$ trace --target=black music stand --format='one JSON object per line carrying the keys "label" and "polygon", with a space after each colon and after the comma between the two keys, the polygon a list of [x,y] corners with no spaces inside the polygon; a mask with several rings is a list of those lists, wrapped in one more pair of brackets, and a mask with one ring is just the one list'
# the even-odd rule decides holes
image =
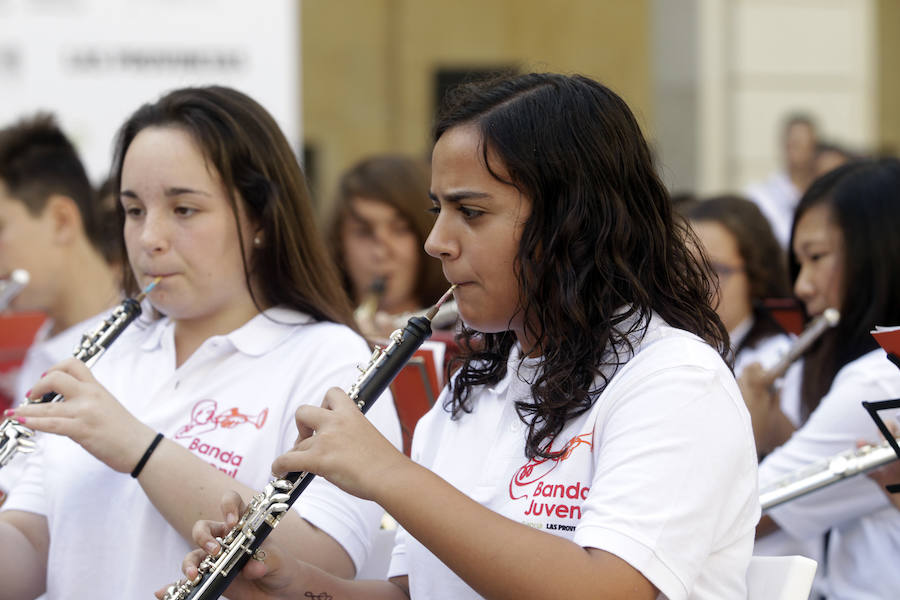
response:
{"label": "black music stand", "polygon": [[[900,460],[900,448],[893,434],[888,428],[878,413],[880,411],[900,408],[900,399],[886,400],[873,402],[863,401],[861,405],[866,409],[878,428],[897,456]],[[900,483],[886,485],[886,488],[889,493],[900,493]],[[889,355],[889,357],[894,356],[896,359],[896,355]]]}

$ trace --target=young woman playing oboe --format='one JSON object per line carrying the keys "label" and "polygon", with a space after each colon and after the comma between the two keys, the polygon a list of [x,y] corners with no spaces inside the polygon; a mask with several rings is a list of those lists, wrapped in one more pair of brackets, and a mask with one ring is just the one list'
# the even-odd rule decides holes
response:
{"label": "young woman playing oboe", "polygon": [[[144,312],[153,317],[128,329],[91,372],[77,359],[60,363],[31,387],[32,399],[54,390],[65,397],[64,403],[18,407],[12,415],[44,435],[0,518],[0,598],[33,598],[46,589],[48,598],[137,598],[150,593],[188,550],[192,526],[199,517],[218,515],[218,498],[227,490],[239,489],[247,498],[267,481],[270,462],[293,444],[293,413],[302,403],[318,401],[328,388],[351,380],[370,354],[364,340],[351,328],[351,308],[317,231],[302,172],[285,138],[270,115],[250,97],[225,87],[177,90],[139,109],[119,131],[114,167],[128,258],[124,281],[129,295],[158,279]],[[335,574],[350,577],[363,560],[383,511],[373,504],[350,497],[321,479],[315,483],[273,536],[293,552]],[[369,413],[392,443],[400,444],[399,424],[388,397]]]}
{"label": "young woman playing oboe", "polygon": [[[230,598],[657,598],[742,598],[757,517],[756,460],[749,419],[735,382],[720,354],[727,351],[727,334],[712,308],[705,275],[673,221],[668,196],[653,168],[650,151],[631,112],[619,97],[597,82],[578,76],[532,74],[462,87],[437,124],[432,161],[431,195],[436,219],[425,250],[441,260],[464,322],[462,364],[435,407],[417,425],[412,462],[395,451],[372,427],[342,392],[330,390],[322,407],[303,407],[296,413],[301,435],[294,449],[274,462],[275,470],[312,470],[353,494],[378,501],[401,525],[387,582],[353,582],[332,577],[273,543],[265,563],[253,562],[227,592]],[[194,538],[207,545],[224,525],[200,523]],[[203,551],[188,556],[184,568],[191,577]],[[230,495],[224,503],[226,513],[236,513],[238,500]]]}

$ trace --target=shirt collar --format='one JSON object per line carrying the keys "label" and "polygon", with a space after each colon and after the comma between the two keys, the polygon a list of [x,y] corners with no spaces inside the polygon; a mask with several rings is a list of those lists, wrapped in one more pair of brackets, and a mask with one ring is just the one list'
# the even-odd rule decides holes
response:
{"label": "shirt collar", "polygon": [[[251,356],[260,356],[270,351],[284,341],[293,332],[295,325],[312,323],[315,321],[310,316],[288,308],[274,307],[256,315],[238,329],[222,336],[212,336],[223,338],[232,344],[239,352]],[[174,336],[174,325],[169,318],[162,318],[157,321],[141,346],[142,350],[149,351],[159,348],[164,336]]]}
{"label": "shirt collar", "polygon": [[507,371],[504,377],[498,382],[492,386],[486,389],[491,393],[497,395],[501,395],[505,393],[510,384],[511,378],[515,377],[519,377],[526,381],[534,380],[535,374],[540,367],[541,361],[540,357],[521,357],[521,346],[516,342],[511,349],[507,362]]}

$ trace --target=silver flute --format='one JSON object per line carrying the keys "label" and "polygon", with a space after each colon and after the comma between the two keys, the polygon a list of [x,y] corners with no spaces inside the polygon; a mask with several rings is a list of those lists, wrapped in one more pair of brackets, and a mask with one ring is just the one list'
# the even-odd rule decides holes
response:
{"label": "silver flute", "polygon": [[[73,356],[90,367],[99,359],[130,323],[134,321],[142,312],[140,301],[157,284],[158,278],[145,288],[139,296],[125,300],[105,319],[97,327],[94,331],[84,334],[73,351]],[[36,432],[12,418],[5,418],[0,425],[0,468],[8,464],[16,455],[29,453],[35,451],[35,444],[32,438]],[[26,401],[31,404],[39,404],[64,401],[63,395],[53,392],[49,392],[40,398]]]}
{"label": "silver flute", "polygon": [[5,310],[16,296],[23,290],[30,280],[30,276],[27,270],[21,269],[14,269],[8,278],[0,280],[0,311]]}
{"label": "silver flute", "polygon": [[[213,600],[219,598],[250,558],[264,559],[265,553],[259,547],[316,475],[308,472],[291,472],[268,483],[263,492],[254,496],[237,523],[224,538],[217,538],[220,548],[216,555],[209,555],[200,563],[197,576],[193,580],[182,579],[167,588],[164,600]],[[396,330],[391,334],[389,346],[376,349],[367,366],[348,392],[349,396],[364,414],[388,386],[412,355],[431,334],[431,323],[441,306],[454,290],[454,284],[425,315],[410,318],[405,328]]]}
{"label": "silver flute", "polygon": [[833,308],[828,308],[820,315],[813,319],[800,335],[796,339],[786,353],[770,368],[765,372],[770,385],[785,373],[792,363],[805,353],[816,340],[829,329],[835,327],[840,320],[840,314],[838,310]]}
{"label": "silver flute", "polygon": [[889,443],[886,441],[877,445],[868,445],[840,453],[824,461],[816,463],[800,469],[763,489],[760,494],[760,503],[764,511],[853,476],[871,471],[898,458]]}

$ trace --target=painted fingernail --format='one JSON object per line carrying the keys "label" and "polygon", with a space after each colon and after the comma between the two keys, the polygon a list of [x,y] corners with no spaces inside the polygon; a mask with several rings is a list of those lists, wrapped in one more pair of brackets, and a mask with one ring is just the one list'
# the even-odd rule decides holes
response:
{"label": "painted fingernail", "polygon": [[26,393],[25,396],[26,399],[30,398],[31,392],[33,390],[29,389]]}
{"label": "painted fingernail", "polygon": [[43,378],[45,375],[46,377],[47,372],[43,372],[40,377]]}
{"label": "painted fingernail", "polygon": [[22,417],[18,417],[17,416],[16,421],[21,424],[25,424],[26,423],[26,419]]}
{"label": "painted fingernail", "polygon": [[6,409],[3,414],[4,414],[5,417],[8,417],[14,415],[15,413],[14,409]]}

